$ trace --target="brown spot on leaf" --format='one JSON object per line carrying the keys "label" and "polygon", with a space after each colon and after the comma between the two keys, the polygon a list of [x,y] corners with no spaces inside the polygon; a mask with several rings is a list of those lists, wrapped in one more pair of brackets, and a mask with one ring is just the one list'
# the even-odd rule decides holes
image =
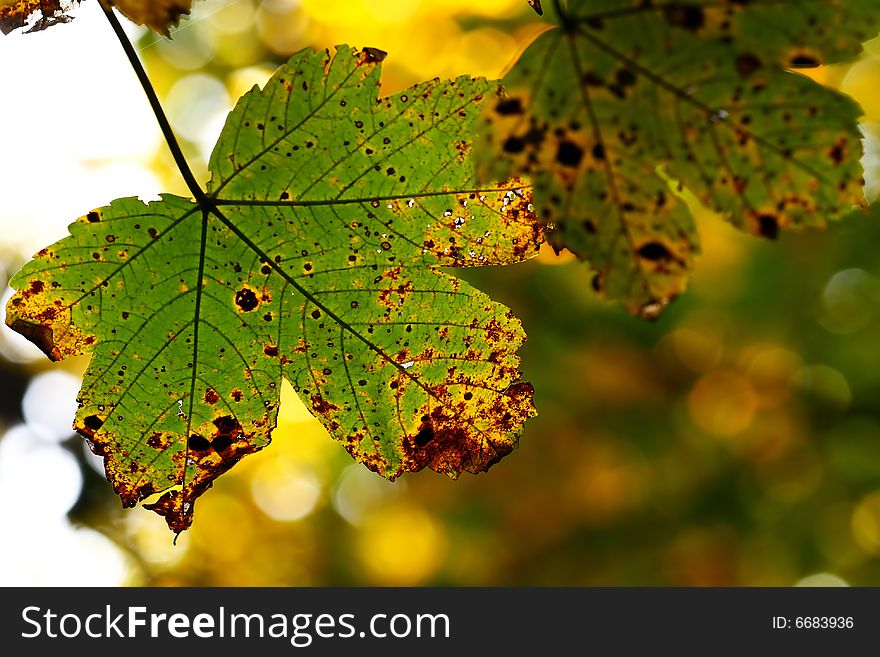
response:
{"label": "brown spot on leaf", "polygon": [[95,415],[89,415],[84,420],[84,424],[86,428],[93,432],[94,432],[101,428],[104,422],[99,416]]}
{"label": "brown spot on leaf", "polygon": [[382,62],[387,56],[388,52],[372,47],[364,47],[358,56],[359,63],[376,64]]}
{"label": "brown spot on leaf", "polygon": [[239,422],[232,416],[228,415],[217,418],[213,421],[216,431],[211,440],[211,446],[218,452],[225,452],[242,434],[242,428]]}
{"label": "brown spot on leaf", "polygon": [[212,444],[204,437],[198,434],[191,434],[187,442],[187,446],[190,451],[197,452],[204,452],[209,450]]}
{"label": "brown spot on leaf", "polygon": [[[584,152],[580,146],[569,140],[560,142],[556,156],[556,161],[563,166],[574,168],[580,164],[583,158]],[[604,149],[602,153],[604,155]]]}
{"label": "brown spot on leaf", "polygon": [[496,106],[495,110],[498,114],[506,116],[511,115],[519,115],[525,112],[521,99],[517,98],[509,98],[500,101]]}
{"label": "brown spot on leaf", "polygon": [[522,152],[525,150],[526,144],[522,137],[512,136],[506,139],[503,144],[502,147],[505,152],[512,154],[517,154]]}
{"label": "brown spot on leaf", "polygon": [[61,359],[61,355],[60,351],[55,344],[53,336],[53,329],[48,326],[37,324],[21,319],[15,319],[9,327],[14,330],[26,338],[39,348],[50,360],[57,361]]}
{"label": "brown spot on leaf", "polygon": [[807,52],[801,52],[793,55],[790,59],[788,65],[792,68],[815,68],[821,65],[820,59],[816,56]]}
{"label": "brown spot on leaf", "polygon": [[762,64],[761,60],[754,55],[749,53],[741,54],[735,59],[735,67],[738,73],[743,77],[749,77],[756,71],[761,68]]}
{"label": "brown spot on leaf", "polygon": [[235,293],[235,303],[241,311],[246,312],[253,311],[259,304],[259,302],[256,295],[252,289],[245,287]]}
{"label": "brown spot on leaf", "polygon": [[220,398],[216,391],[212,387],[206,390],[204,397],[204,401],[208,404],[212,405],[216,403]]}
{"label": "brown spot on leaf", "polygon": [[332,412],[339,410],[338,406],[326,400],[320,395],[311,395],[311,403],[314,411],[319,414],[325,416]]}
{"label": "brown spot on leaf", "polygon": [[835,143],[829,151],[829,156],[836,167],[839,166],[845,161],[845,147],[846,143],[843,139]]}
{"label": "brown spot on leaf", "polygon": [[152,448],[161,451],[167,448],[171,442],[170,437],[158,432],[151,435],[147,440],[147,445]]}
{"label": "brown spot on leaf", "polygon": [[702,7],[695,4],[671,3],[663,7],[663,11],[664,17],[669,24],[691,31],[696,31],[704,25],[705,21],[705,16]]}
{"label": "brown spot on leaf", "polygon": [[779,232],[779,222],[777,217],[771,214],[762,214],[757,217],[758,227],[758,234],[768,239],[774,240],[778,238]]}
{"label": "brown spot on leaf", "polygon": [[[404,460],[401,471],[416,471],[426,466],[438,472],[456,477],[462,472],[481,473],[513,450],[516,443],[515,434],[525,420],[535,414],[532,399],[535,391],[528,382],[519,382],[496,394],[489,406],[467,405],[464,401],[453,405],[444,385],[433,389],[439,399],[446,399],[447,403],[432,405],[430,412],[423,415],[417,429],[403,444]],[[474,417],[480,417],[480,427],[475,426]]]}
{"label": "brown spot on leaf", "polygon": [[[183,490],[176,488],[167,490],[157,502],[144,506],[164,516],[170,529],[178,533],[188,528],[192,521],[195,500],[212,485],[213,480],[231,468],[245,456],[261,449],[266,443],[255,442],[252,438],[245,436],[239,423],[234,417],[228,415],[213,419],[213,431],[209,438],[210,425],[204,426],[198,431],[192,433],[187,440],[189,453],[195,463],[187,463],[187,473]],[[139,500],[157,491],[148,483],[133,493],[122,487],[117,492],[129,499]],[[183,458],[185,452],[180,452],[179,458]]]}
{"label": "brown spot on leaf", "polygon": [[673,255],[666,246],[659,242],[653,241],[655,242],[649,242],[638,248],[638,255],[643,259],[651,261],[667,261],[673,259]]}

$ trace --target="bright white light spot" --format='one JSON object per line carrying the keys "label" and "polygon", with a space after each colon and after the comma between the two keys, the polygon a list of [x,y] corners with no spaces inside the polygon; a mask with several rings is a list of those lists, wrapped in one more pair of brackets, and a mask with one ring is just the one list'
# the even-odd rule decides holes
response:
{"label": "bright white light spot", "polygon": [[845,580],[834,574],[822,572],[805,577],[795,583],[795,587],[848,587],[849,585]]}
{"label": "bright white light spot", "polygon": [[345,468],[339,479],[332,500],[333,507],[339,515],[352,525],[359,525],[370,513],[384,502],[399,493],[403,489],[405,482],[392,483],[375,474],[358,463]]}
{"label": "bright white light spot", "polygon": [[[152,193],[157,190],[141,188],[144,178],[110,176],[116,183],[110,187],[102,172],[126,161],[130,165],[140,165],[152,157],[158,144],[159,132],[147,101],[97,3],[81,3],[71,24],[33,34],[11,33],[0,40],[0,84],[3,94],[4,124],[23,128],[5,131],[0,163],[3,197],[0,214],[5,243],[27,258],[50,242],[64,235],[68,224],[86,212],[117,197]],[[128,28],[140,33],[145,28]]]}
{"label": "bright white light spot", "polygon": [[404,369],[408,369],[414,365],[414,361],[408,361],[401,364],[401,365]]}
{"label": "bright white light spot", "polygon": [[0,443],[0,517],[6,522],[16,526],[63,519],[79,498],[83,482],[79,465],[70,453],[54,444],[47,442],[25,425],[17,425],[5,433]]}
{"label": "bright white light spot", "polygon": [[136,567],[129,556],[102,534],[91,529],[74,527],[65,521],[48,522],[37,519],[23,527],[17,526],[15,532],[0,543],[0,563],[8,565],[0,569],[0,586],[120,586],[132,583],[136,578]]}
{"label": "bright white light spot", "polygon": [[304,518],[314,510],[320,496],[321,490],[320,482],[314,472],[306,466],[298,463],[286,463],[274,461],[265,463],[256,473],[252,482],[251,491],[255,503],[267,516],[278,521],[294,521]]}
{"label": "bright white light spot", "polygon": [[28,386],[22,402],[23,417],[30,428],[46,440],[62,441],[70,437],[73,433],[72,425],[77,408],[76,399],[81,383],[79,378],[67,372],[59,370],[54,370],[35,376]]}
{"label": "bright white light spot", "polygon": [[165,106],[175,130],[179,135],[198,144],[202,157],[207,160],[224,124],[231,102],[225,86],[216,78],[202,74],[194,74],[180,78],[168,93]]}

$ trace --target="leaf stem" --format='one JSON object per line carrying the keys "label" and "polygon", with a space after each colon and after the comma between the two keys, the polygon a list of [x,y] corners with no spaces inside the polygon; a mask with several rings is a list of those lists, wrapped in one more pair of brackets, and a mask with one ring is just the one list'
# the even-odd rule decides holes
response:
{"label": "leaf stem", "polygon": [[195,200],[203,207],[209,204],[206,195],[197,181],[187,162],[150,80],[130,40],[124,31],[111,6],[107,0],[98,0],[101,7],[120,43],[147,97],[165,140],[179,171]]}

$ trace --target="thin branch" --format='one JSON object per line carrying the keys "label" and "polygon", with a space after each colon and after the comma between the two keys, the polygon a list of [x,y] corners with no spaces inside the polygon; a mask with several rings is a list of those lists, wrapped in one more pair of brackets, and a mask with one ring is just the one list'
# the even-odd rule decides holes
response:
{"label": "thin branch", "polygon": [[100,5],[120,43],[147,97],[156,119],[177,166],[188,188],[195,199],[201,205],[207,204],[207,197],[190,169],[150,80],[131,42],[119,22],[107,0],[99,0]]}

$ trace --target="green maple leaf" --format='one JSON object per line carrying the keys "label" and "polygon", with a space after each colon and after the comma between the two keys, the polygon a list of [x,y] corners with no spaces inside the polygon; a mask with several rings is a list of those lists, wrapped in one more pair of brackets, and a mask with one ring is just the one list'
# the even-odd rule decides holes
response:
{"label": "green maple leaf", "polygon": [[860,112],[855,103],[791,71],[857,55],[863,42],[880,31],[880,0],[803,0],[652,2],[637,0],[571,0],[559,27],[540,35],[503,79],[509,95],[488,112],[488,144],[479,150],[480,170],[487,176],[528,175],[533,179],[540,219],[554,230],[547,238],[558,251],[566,247],[594,268],[594,289],[607,298],[620,300],[630,311],[652,317],[684,289],[699,248],[693,219],[683,200],[689,193],[745,231],[772,238],[781,230],[824,225],[863,203],[860,134],[856,126]]}
{"label": "green maple leaf", "polygon": [[525,419],[534,414],[531,385],[520,381],[516,351],[525,337],[518,321],[501,305],[437,267],[509,264],[536,254],[542,233],[531,212],[529,191],[517,180],[477,187],[469,156],[480,105],[499,94],[497,82],[468,78],[423,83],[395,96],[377,99],[382,51],[339,48],[335,55],[308,50],[295,55],[265,85],[244,95],[230,115],[210,160],[211,182],[198,201],[167,195],[152,204],[124,198],[88,214],[70,226],[71,235],[40,252],[10,283],[18,292],[9,302],[7,323],[41,347],[53,359],[91,352],[74,427],[105,460],[106,474],[127,507],[161,493],[151,505],[178,532],[191,525],[194,500],[234,463],[268,444],[275,423],[282,377],[287,378],[334,438],[367,467],[389,478],[426,467],[451,475],[483,471],[513,449]]}

